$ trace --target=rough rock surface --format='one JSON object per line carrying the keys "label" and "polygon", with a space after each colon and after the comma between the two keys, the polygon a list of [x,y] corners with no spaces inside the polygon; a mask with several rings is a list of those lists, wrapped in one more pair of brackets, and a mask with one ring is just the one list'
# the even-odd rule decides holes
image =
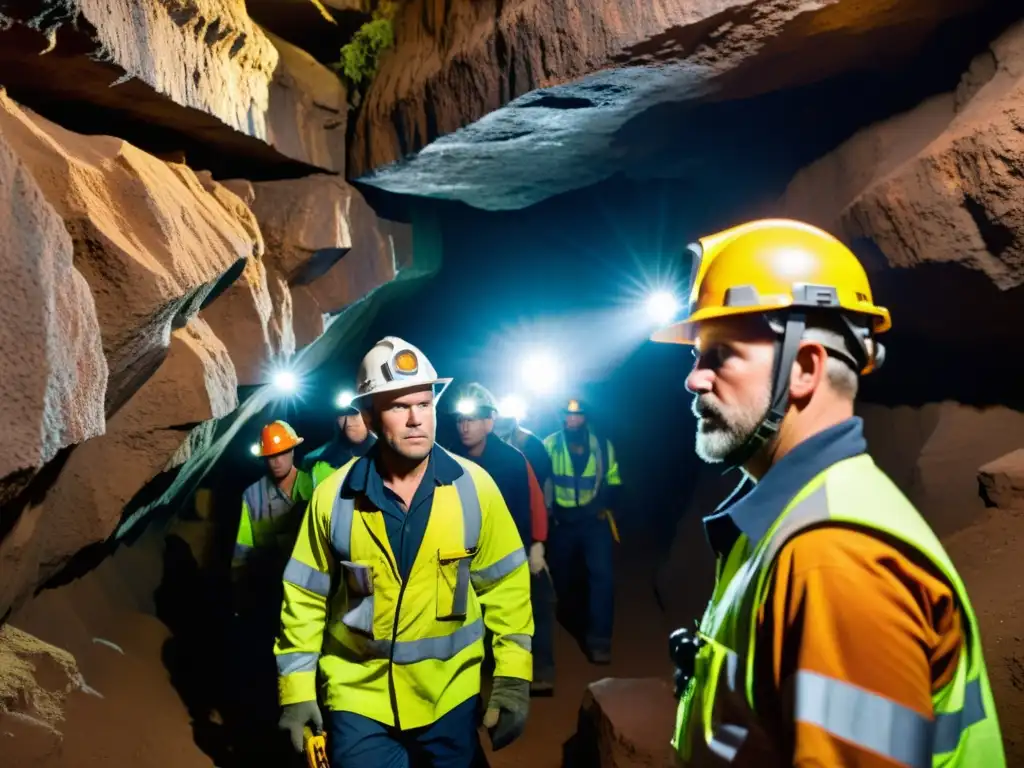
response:
{"label": "rough rock surface", "polygon": [[1020,448],[984,465],[979,469],[979,480],[983,494],[987,502],[999,508],[1024,510],[1024,448]]}
{"label": "rough rock surface", "polygon": [[266,268],[262,260],[253,259],[247,263],[242,273],[217,301],[201,312],[201,316],[225,345],[232,359],[240,385],[253,385],[265,383],[268,364],[277,357],[279,350],[271,343],[270,328],[272,314],[281,312],[282,308],[274,306],[268,287]]}
{"label": "rough rock surface", "polygon": [[0,359],[4,360],[0,384],[0,400],[3,404],[6,438],[0,445],[0,507],[24,486],[37,469],[55,457],[58,450],[104,433],[104,400],[107,372],[93,297],[85,280],[73,264],[72,241],[53,207],[48,203],[30,171],[0,131],[0,304],[4,309],[4,321],[0,325]]}
{"label": "rough rock surface", "polygon": [[659,678],[629,679],[605,678],[589,685],[585,694],[581,710],[581,722],[586,722],[591,734],[581,734],[582,738],[591,738],[599,759],[599,768],[668,768],[674,764],[669,739],[675,722],[676,704],[669,681]]}
{"label": "rough rock surface", "polygon": [[0,723],[7,725],[18,723],[42,729],[55,736],[61,736],[59,728],[64,718],[64,700],[74,691],[91,691],[80,674],[74,657],[67,652],[10,625],[0,626]]}
{"label": "rough rock surface", "polygon": [[850,239],[869,238],[879,247],[892,267],[914,267],[926,262],[953,262],[982,273],[1000,289],[1007,290],[1024,284],[1024,211],[1017,203],[1024,191],[1020,170],[1024,160],[1024,22],[1006,32],[972,63],[955,92],[935,97],[910,112],[865,129],[836,150],[799,174],[792,182],[781,204],[784,211],[836,230]]}
{"label": "rough rock surface", "polygon": [[47,200],[64,220],[75,247],[75,264],[92,290],[109,370],[105,407],[110,414],[155,370],[166,353],[171,329],[184,326],[223,286],[222,280],[232,280],[258,248],[251,226],[243,225],[205,190],[193,172],[184,166],[165,163],[117,138],[78,135],[49,122],[0,94],[0,132],[34,177]]}
{"label": "rough rock surface", "polygon": [[395,276],[394,249],[387,234],[383,234],[377,217],[358,191],[336,176],[316,175],[301,180],[259,183],[254,185],[255,193],[253,208],[267,243],[267,262],[291,285],[308,285],[323,312],[336,312]]}
{"label": "rough rock surface", "polygon": [[106,434],[76,447],[41,500],[22,511],[9,534],[0,543],[0,569],[5,575],[0,587],[0,617],[29,596],[36,587],[44,583],[79,550],[106,539],[115,531],[123,510],[141,488],[176,461],[182,461],[181,446],[200,423],[225,416],[237,406],[235,371],[226,350],[202,320],[197,318],[173,333],[169,353],[155,373],[108,422]]}
{"label": "rough rock surface", "polygon": [[1020,446],[1024,428],[1024,413],[1004,407],[976,408],[946,402],[927,405],[919,408],[903,406],[893,408],[869,404],[858,405],[858,413],[865,419],[865,433],[870,451],[876,462],[897,484],[922,513],[941,538],[970,525],[985,516],[985,504],[979,492],[977,467],[998,458]]}
{"label": "rough rock surface", "polygon": [[338,312],[396,275],[395,238],[401,247],[409,246],[408,225],[380,220],[358,192],[338,176],[320,174],[297,180],[252,183],[244,180],[230,180],[218,186],[233,198],[252,208],[266,247],[262,259],[251,261],[226,294],[202,312],[204,317],[229,349],[241,384],[263,384],[276,364],[283,363],[322,334],[325,328],[324,315]]}
{"label": "rough rock surface", "polygon": [[[694,103],[742,98],[812,82],[860,67],[876,66],[895,56],[911,57],[939,21],[981,4],[983,0],[810,0],[710,0],[706,2],[617,0],[598,4],[576,0],[436,3],[428,0],[407,2],[396,21],[396,49],[384,58],[360,113],[350,148],[349,175],[386,190],[460,200],[482,208],[515,208],[628,171],[632,159],[629,147],[615,136],[629,120],[663,102]],[[390,165],[418,151],[419,155],[395,167]]]}
{"label": "rough rock surface", "polygon": [[11,23],[0,35],[0,67],[5,73],[4,82],[14,96],[68,127],[87,132],[117,124],[120,135],[155,151],[184,149],[194,167],[231,168],[266,177],[297,175],[316,169],[344,171],[345,91],[337,77],[300,50],[281,40],[273,41],[248,17],[244,0],[191,0],[187,2],[116,0],[27,0],[4,3],[0,10]]}

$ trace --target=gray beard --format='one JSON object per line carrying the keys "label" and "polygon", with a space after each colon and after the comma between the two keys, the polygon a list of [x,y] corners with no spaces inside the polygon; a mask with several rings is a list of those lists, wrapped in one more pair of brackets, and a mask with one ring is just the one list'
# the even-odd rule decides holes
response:
{"label": "gray beard", "polygon": [[710,400],[701,401],[700,397],[695,397],[692,409],[697,418],[695,450],[699,458],[708,463],[721,463],[731,454],[745,444],[748,439],[755,433],[770,405],[770,392],[766,390],[756,408],[745,411],[737,409],[727,410]]}

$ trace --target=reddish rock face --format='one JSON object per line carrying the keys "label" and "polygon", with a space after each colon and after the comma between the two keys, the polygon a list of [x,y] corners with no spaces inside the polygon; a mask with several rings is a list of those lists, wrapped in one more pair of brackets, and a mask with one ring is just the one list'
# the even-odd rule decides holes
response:
{"label": "reddish rock face", "polygon": [[106,397],[107,413],[115,411],[159,365],[167,350],[172,329],[184,326],[210,297],[222,279],[254,253],[253,227],[243,225],[206,192],[193,172],[184,166],[168,164],[121,140],[105,136],[87,137],[67,131],[27,110],[0,93],[0,131],[33,176],[46,200],[63,220],[74,244],[76,265],[92,291],[109,369]]}
{"label": "reddish rock face", "polygon": [[594,740],[600,768],[670,768],[674,765],[672,751],[669,743],[674,725],[677,706],[670,683],[660,678],[628,679],[606,678],[588,685],[581,710],[581,720],[585,720],[590,728],[584,728],[581,736]]}
{"label": "reddish rock face", "polygon": [[379,220],[360,193],[338,176],[317,174],[300,180],[252,183],[233,179],[220,186],[231,198],[246,205],[257,220],[267,249],[260,260],[251,262],[223,297],[202,312],[214,330],[226,342],[238,371],[240,384],[264,384],[275,365],[284,362],[324,333],[324,315],[338,312],[396,275],[396,236],[401,250],[408,240],[407,225]]}
{"label": "reddish rock face", "polygon": [[30,595],[37,585],[45,582],[79,550],[108,538],[120,522],[123,509],[135,494],[158,474],[184,461],[197,446],[182,454],[181,449],[193,425],[225,416],[237,407],[236,382],[233,366],[224,346],[198,317],[172,334],[169,353],[158,369],[106,424],[106,433],[77,447],[51,481],[44,498],[22,511],[9,535],[0,542],[0,569],[6,575],[0,587],[0,616]]}
{"label": "reddish rock face", "polygon": [[617,134],[642,112],[663,104],[695,104],[740,99],[813,82],[901,57],[912,58],[939,21],[984,4],[984,0],[873,0],[869,2],[778,0],[770,3],[745,0],[580,2],[575,0],[497,2],[493,0],[439,4],[426,0],[411,0],[396,19],[396,47],[383,61],[358,117],[350,147],[349,174],[388,191],[455,199],[486,209],[517,208],[627,172],[641,150]]}
{"label": "reddish rock face", "polygon": [[956,91],[936,97],[912,111],[865,129],[834,152],[803,171],[792,182],[783,201],[783,210],[837,230],[850,239],[871,238],[893,267],[910,268],[931,262],[954,263],[983,274],[1003,292],[1024,284],[1024,213],[1015,202],[1024,192],[1019,170],[1024,163],[1024,139],[1019,128],[1024,119],[1024,24],[1007,31],[973,62]]}

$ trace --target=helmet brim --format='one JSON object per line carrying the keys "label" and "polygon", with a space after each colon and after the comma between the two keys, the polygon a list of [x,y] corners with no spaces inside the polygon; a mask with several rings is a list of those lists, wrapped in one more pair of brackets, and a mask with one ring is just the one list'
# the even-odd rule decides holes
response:
{"label": "helmet brim", "polygon": [[392,393],[420,388],[428,385],[434,388],[435,401],[439,400],[453,380],[453,378],[438,378],[434,379],[412,383],[400,380],[389,382],[369,392],[358,395],[352,399],[351,406],[361,410],[371,400],[373,395],[385,393]]}
{"label": "helmet brim", "polygon": [[257,458],[268,458],[286,453],[295,449],[296,447],[304,442],[304,438],[298,437],[294,444],[272,453],[261,453],[257,454]]}

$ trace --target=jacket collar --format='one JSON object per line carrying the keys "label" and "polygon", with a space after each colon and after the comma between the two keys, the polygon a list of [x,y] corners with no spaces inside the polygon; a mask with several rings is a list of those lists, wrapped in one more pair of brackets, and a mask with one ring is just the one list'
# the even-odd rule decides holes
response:
{"label": "jacket collar", "polygon": [[813,478],[834,464],[866,452],[867,447],[863,432],[863,420],[858,417],[852,417],[813,436],[794,448],[771,468],[757,484],[745,479],[712,515],[704,518],[705,533],[713,549],[718,553],[727,554],[741,534],[745,534],[753,545],[765,535],[788,504]]}
{"label": "jacket collar", "polygon": [[[367,493],[367,489],[383,483],[377,464],[380,448],[376,441],[365,455],[358,459],[347,475],[342,488],[342,495],[348,497]],[[462,466],[445,450],[435,444],[431,451],[426,477],[431,477],[435,485],[452,485],[464,472]]]}

